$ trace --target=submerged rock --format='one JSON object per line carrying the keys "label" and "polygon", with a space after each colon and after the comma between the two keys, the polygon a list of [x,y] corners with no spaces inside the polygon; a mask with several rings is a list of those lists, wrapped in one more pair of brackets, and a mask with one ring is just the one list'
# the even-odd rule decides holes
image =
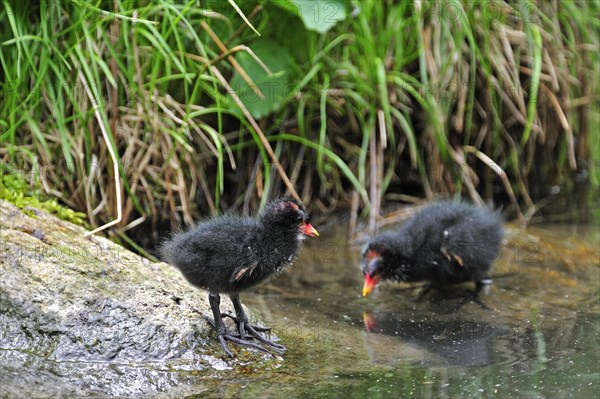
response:
{"label": "submerged rock", "polygon": [[29,215],[7,202],[0,200],[0,397],[69,397],[93,394],[140,397],[145,396],[155,397],[158,392],[170,392],[167,396],[179,397],[183,394],[180,387],[175,393],[171,388],[197,376],[194,392],[198,392],[197,377],[199,372],[204,375],[228,368],[204,318],[210,311],[206,293],[190,286],[176,269],[164,263],[153,263],[100,236],[83,237],[86,230],[36,210]]}

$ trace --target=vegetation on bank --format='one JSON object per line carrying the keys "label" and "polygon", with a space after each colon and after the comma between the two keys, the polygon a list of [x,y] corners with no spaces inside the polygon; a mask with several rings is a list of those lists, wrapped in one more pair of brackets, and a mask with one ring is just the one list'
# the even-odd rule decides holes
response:
{"label": "vegetation on bank", "polygon": [[14,204],[30,216],[35,215],[35,209],[44,210],[62,219],[78,225],[84,225],[86,214],[77,212],[58,203],[56,199],[49,197],[41,191],[40,187],[32,187],[26,179],[13,171],[3,170],[0,176],[0,199],[8,201]]}
{"label": "vegetation on bank", "polygon": [[123,198],[119,231],[142,229],[151,241],[165,225],[180,226],[203,216],[232,210],[249,213],[271,197],[288,190],[322,214],[347,205],[354,223],[361,213],[374,219],[386,202],[413,202],[438,195],[467,197],[476,202],[495,201],[517,217],[522,212],[527,218],[547,203],[579,200],[578,210],[598,209],[600,125],[598,75],[600,8],[599,1],[419,1],[272,0],[256,1],[54,1],[26,2],[5,0],[0,5],[0,159],[13,170],[23,171],[48,194],[74,209],[85,213],[93,225],[101,225],[117,217],[118,190]]}

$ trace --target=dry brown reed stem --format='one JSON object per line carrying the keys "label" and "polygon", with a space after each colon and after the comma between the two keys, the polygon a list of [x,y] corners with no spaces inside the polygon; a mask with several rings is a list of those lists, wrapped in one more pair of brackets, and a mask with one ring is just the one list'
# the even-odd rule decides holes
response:
{"label": "dry brown reed stem", "polygon": [[369,213],[369,232],[371,236],[375,236],[377,233],[377,217],[379,213],[378,200],[377,200],[379,192],[378,189],[379,182],[377,166],[377,153],[376,149],[377,143],[375,130],[373,129],[370,133],[369,155],[370,169],[370,194],[371,210]]}
{"label": "dry brown reed stem", "polygon": [[111,158],[113,163],[114,182],[116,201],[117,218],[112,221],[84,234],[84,238],[89,236],[121,222],[122,218],[122,201],[120,183],[119,163],[116,155],[110,141],[109,134],[103,122],[98,104],[81,69],[78,69],[78,76],[84,87],[87,95],[93,107],[95,116],[101,131]]}
{"label": "dry brown reed stem", "polygon": [[348,228],[348,235],[351,239],[355,239],[356,230],[358,215],[358,210],[359,206],[360,198],[359,192],[357,190],[353,190],[351,195],[350,212],[350,216]]}
{"label": "dry brown reed stem", "polygon": [[378,233],[378,221],[380,217],[382,193],[382,181],[384,173],[383,169],[384,165],[384,148],[387,147],[387,132],[384,111],[378,108],[377,115],[377,121],[379,137],[379,142],[377,139],[377,134],[374,128],[371,132],[369,148],[370,168],[370,200],[371,206],[369,214],[369,233],[373,236]]}
{"label": "dry brown reed stem", "polygon": [[417,204],[412,206],[403,207],[402,209],[397,210],[385,215],[379,222],[379,227],[382,227],[399,222],[417,213],[419,209],[425,206]]}
{"label": "dry brown reed stem", "polygon": [[[258,87],[252,80],[245,71],[239,64],[232,55],[228,55],[227,59],[232,66],[240,75],[243,79],[250,87],[261,100],[265,98],[263,94]],[[220,39],[209,26],[205,21],[201,21],[200,23],[202,27],[211,37],[215,43],[219,48],[223,54],[227,53],[229,50],[223,43]]]}
{"label": "dry brown reed stem", "polygon": [[[458,98],[456,112],[453,122],[454,129],[460,132],[463,132],[466,107],[466,103],[468,95],[468,89],[467,85],[459,84],[459,90],[457,94]],[[461,82],[466,82],[468,78],[469,74],[470,64],[466,62],[462,62],[462,71]]]}
{"label": "dry brown reed stem", "polygon": [[526,225],[526,221],[521,211],[507,176],[503,169],[495,162],[488,156],[476,148],[471,146],[464,146],[462,150],[466,153],[472,153],[500,177],[502,181],[506,191],[515,209],[515,212],[520,223],[523,227]]}
{"label": "dry brown reed stem", "polygon": [[466,187],[470,197],[473,202],[479,205],[483,205],[483,201],[479,195],[471,178],[471,174],[469,173],[469,169],[465,159],[461,151],[456,151],[453,147],[449,146],[448,149],[450,155],[461,169],[461,174],[463,179],[463,183]]}
{"label": "dry brown reed stem", "polygon": [[[272,75],[272,71],[268,67],[252,50],[252,49],[247,46],[243,45],[238,45],[229,49],[224,53],[210,60],[210,64],[213,65],[226,58],[236,53],[241,51],[245,52],[253,58],[254,60],[267,74]],[[251,79],[250,82],[253,83]]]}
{"label": "dry brown reed stem", "polygon": [[[226,47],[230,43],[236,38],[247,28],[248,28],[248,24],[243,23],[245,24],[240,24],[240,25],[237,30],[233,33],[231,37],[225,41],[225,43]],[[262,11],[262,6],[260,5],[256,5],[256,6],[247,17],[247,20],[250,21],[261,11]]]}
{"label": "dry brown reed stem", "polygon": [[558,118],[564,130],[567,137],[567,152],[570,166],[572,170],[576,170],[577,168],[574,145],[573,133],[569,123],[565,114],[558,100],[554,94],[547,86],[540,82],[540,87],[544,93],[549,99],[552,106],[556,112]]}
{"label": "dry brown reed stem", "polygon": [[306,151],[306,147],[305,146],[301,146],[293,164],[291,176],[291,182],[293,183],[297,182],[302,168],[304,156]]}

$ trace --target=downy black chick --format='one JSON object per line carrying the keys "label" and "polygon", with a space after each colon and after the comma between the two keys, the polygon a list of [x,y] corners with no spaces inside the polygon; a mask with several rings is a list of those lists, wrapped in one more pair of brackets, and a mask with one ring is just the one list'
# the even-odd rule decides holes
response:
{"label": "downy black chick", "polygon": [[[214,319],[209,321],[215,330],[224,352],[231,357],[227,341],[265,351],[264,348],[246,339],[247,335],[278,350],[285,350],[284,346],[266,339],[259,333],[271,329],[250,324],[241,304],[239,292],[258,284],[294,262],[304,238],[318,236],[317,230],[310,224],[308,214],[300,203],[288,196],[276,200],[267,205],[258,218],[225,216],[202,222],[186,232],[176,234],[173,238],[162,245],[161,252],[169,263],[178,267],[187,280],[193,285],[209,291],[209,301]],[[220,293],[228,294],[233,304],[236,317],[220,313]],[[238,333],[229,333],[222,321],[223,316],[231,317],[237,323]]]}
{"label": "downy black chick", "polygon": [[503,226],[498,214],[485,208],[468,204],[444,201],[431,204],[421,209],[413,216],[404,222],[398,229],[386,232],[372,239],[364,248],[362,269],[365,279],[362,295],[367,297],[381,280],[389,280],[406,282],[429,281],[419,295],[420,299],[431,287],[470,281],[474,281],[476,285],[474,300],[484,307],[477,296],[483,288],[492,283],[488,273],[499,254],[504,234]]}

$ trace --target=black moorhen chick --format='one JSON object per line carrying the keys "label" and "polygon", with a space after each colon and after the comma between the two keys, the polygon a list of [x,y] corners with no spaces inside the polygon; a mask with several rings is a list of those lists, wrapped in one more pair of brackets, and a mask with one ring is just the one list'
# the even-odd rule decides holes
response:
{"label": "black moorhen chick", "polygon": [[[304,238],[318,236],[318,232],[309,222],[309,217],[302,205],[292,198],[286,197],[275,200],[267,205],[259,218],[224,216],[203,222],[186,232],[176,234],[173,238],[162,245],[161,251],[167,261],[179,268],[184,276],[191,284],[209,291],[209,301],[215,321],[207,319],[216,332],[224,352],[232,357],[226,341],[232,342],[264,351],[264,348],[246,339],[247,334],[253,338],[276,349],[285,350],[284,346],[266,339],[259,332],[271,330],[269,328],[256,326],[249,323],[240,301],[239,292],[261,282],[294,262]],[[228,294],[233,304],[236,316],[220,313],[220,293]],[[228,332],[222,320],[223,316],[231,317],[237,324],[238,334]]]}
{"label": "black moorhen chick", "polygon": [[372,239],[364,248],[362,269],[365,279],[362,296],[368,296],[381,280],[391,280],[407,282],[430,281],[417,297],[420,298],[434,286],[471,281],[475,281],[476,289],[473,299],[482,306],[486,307],[479,299],[478,295],[483,288],[491,283],[489,272],[493,263],[498,256],[504,233],[502,223],[497,214],[485,208],[463,203],[437,202],[423,208],[415,215],[404,222],[400,228],[393,231],[386,232]]}

